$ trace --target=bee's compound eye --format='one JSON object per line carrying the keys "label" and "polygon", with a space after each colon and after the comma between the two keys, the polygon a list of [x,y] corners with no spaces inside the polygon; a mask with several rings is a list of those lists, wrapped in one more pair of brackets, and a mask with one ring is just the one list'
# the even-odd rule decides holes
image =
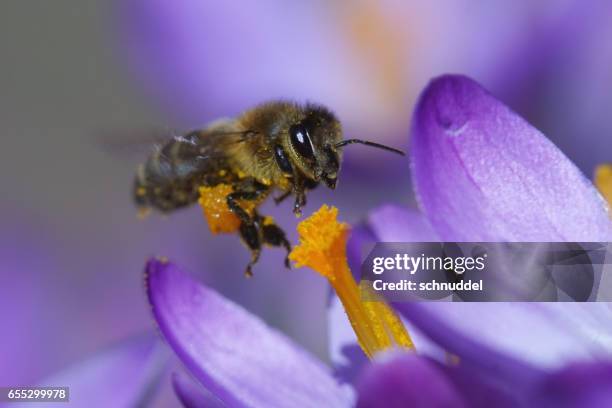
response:
{"label": "bee's compound eye", "polygon": [[289,130],[291,144],[293,148],[299,155],[308,160],[315,160],[314,152],[311,139],[305,126],[299,124],[291,126]]}

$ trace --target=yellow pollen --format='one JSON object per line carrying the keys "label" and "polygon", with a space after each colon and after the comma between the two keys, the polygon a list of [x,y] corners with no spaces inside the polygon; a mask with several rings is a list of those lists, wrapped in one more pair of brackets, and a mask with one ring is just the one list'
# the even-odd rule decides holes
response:
{"label": "yellow pollen", "polygon": [[414,349],[414,345],[402,322],[391,308],[381,298],[373,298],[369,292],[366,300],[360,294],[359,288],[348,266],[346,255],[346,243],[349,230],[349,225],[337,221],[338,209],[324,205],[311,216],[300,223],[297,228],[300,242],[292,251],[289,258],[296,263],[298,267],[305,266],[309,267],[328,279],[341,301],[361,347],[367,356],[371,358],[378,352],[394,347]]}
{"label": "yellow pollen", "polygon": [[597,167],[595,174],[595,184],[607,202],[610,207],[612,207],[612,164],[605,164]]}
{"label": "yellow pollen", "polygon": [[[234,213],[227,207],[227,195],[233,192],[233,187],[226,184],[222,184],[212,187],[200,187],[199,192],[200,197],[198,202],[202,209],[209,226],[210,231],[214,234],[223,233],[232,233],[237,231],[240,225],[240,221]],[[251,215],[258,203],[257,201],[240,201],[241,207]]]}
{"label": "yellow pollen", "polygon": [[139,220],[143,220],[150,215],[151,211],[151,209],[147,207],[139,207],[137,211],[137,217]]}

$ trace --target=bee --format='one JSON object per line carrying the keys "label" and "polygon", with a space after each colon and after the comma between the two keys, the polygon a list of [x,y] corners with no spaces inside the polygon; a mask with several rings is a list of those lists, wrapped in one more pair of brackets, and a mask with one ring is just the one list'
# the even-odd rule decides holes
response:
{"label": "bee", "polygon": [[[298,217],[306,203],[307,192],[322,183],[332,190],[336,187],[344,147],[351,144],[361,144],[404,155],[400,150],[373,142],[355,139],[343,140],[341,124],[334,114],[324,106],[316,104],[300,104],[284,101],[275,101],[257,106],[234,119],[221,119],[206,127],[169,140],[152,153],[137,169],[132,197],[140,210],[153,209],[163,213],[170,213],[198,202],[200,186],[230,185],[232,189],[225,198],[227,207],[240,220],[239,235],[252,254],[244,274],[251,277],[253,265],[258,261],[263,244],[276,247],[284,247],[289,255],[291,248],[283,230],[267,217],[262,217],[256,209],[276,188],[281,194],[273,200],[278,204],[291,195],[295,197],[293,211]],[[241,203],[254,201],[255,211],[247,211]],[[289,268],[289,260],[285,257],[285,265]]]}

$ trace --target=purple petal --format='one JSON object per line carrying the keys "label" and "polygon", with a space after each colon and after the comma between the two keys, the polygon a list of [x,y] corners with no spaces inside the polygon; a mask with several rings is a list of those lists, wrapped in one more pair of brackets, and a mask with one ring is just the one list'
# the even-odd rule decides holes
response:
{"label": "purple petal", "polygon": [[362,408],[440,407],[468,407],[460,392],[446,376],[442,368],[432,360],[414,355],[402,353],[372,364],[363,374],[359,381],[357,388],[359,397],[357,407]]}
{"label": "purple petal", "polygon": [[[461,354],[457,364],[446,365],[430,359],[413,354],[403,353],[393,353],[381,356],[361,374],[357,387],[359,407],[395,407],[412,406],[435,407],[505,407],[509,408],[521,406],[573,408],[586,408],[606,407],[612,405],[612,360],[604,362],[573,364],[551,374],[542,371],[535,374],[529,366],[523,366],[523,370],[518,367],[513,377],[506,377],[502,370],[493,370],[471,365],[470,354],[485,352],[490,362],[496,361],[496,356],[474,343],[469,346],[474,347],[472,351]],[[454,337],[454,333],[442,333],[444,338],[450,337],[449,343],[457,342],[464,343],[464,339]],[[454,349],[466,351],[465,344]]]}
{"label": "purple petal", "polygon": [[406,208],[391,204],[387,204],[379,207],[370,212],[367,224],[359,225],[352,229],[347,245],[347,259],[352,272],[356,280],[360,280],[360,267],[367,254],[374,246],[375,242],[436,242],[440,240],[426,218],[419,212],[413,209]]}
{"label": "purple petal", "polygon": [[[165,370],[169,355],[167,348],[153,335],[145,335],[128,341],[96,355],[41,382],[39,386],[66,386],[70,387],[69,396],[71,406],[104,407],[144,406],[150,401],[154,394],[156,386]],[[63,407],[65,403],[46,403],[45,406],[52,406]],[[24,407],[31,406],[28,402]]]}
{"label": "purple petal", "polygon": [[368,218],[369,226],[377,237],[379,242],[438,242],[439,238],[432,228],[428,220],[419,212],[415,210],[394,205],[389,204],[377,208],[370,213]]}
{"label": "purple petal", "polygon": [[[612,329],[609,329],[609,323],[612,319],[612,311],[608,304],[548,303],[490,303],[486,304],[472,303],[406,303],[395,305],[409,321],[430,337],[433,332],[438,333],[437,337],[432,339],[445,348],[457,354],[461,352],[449,349],[459,345],[453,340],[443,338],[443,332],[456,333],[450,337],[460,336],[467,339],[475,339],[484,346],[509,357],[542,367],[557,368],[574,361],[612,358]],[[474,359],[480,358],[484,364],[487,357],[482,353]]]}
{"label": "purple petal", "polygon": [[[394,306],[400,314],[417,327],[431,340],[451,353],[459,357],[462,363],[476,368],[480,371],[503,378],[507,381],[513,381],[517,384],[529,384],[542,374],[539,370],[511,355],[503,352],[493,345],[484,342],[482,337],[466,334],[461,325],[453,325],[444,320],[445,315],[441,316],[431,311],[437,309],[431,307],[434,303],[395,303]],[[448,303],[435,303],[437,305],[448,306],[436,310],[457,310],[449,306],[460,306],[470,304]],[[493,330],[493,336],[497,335],[497,331]]]}
{"label": "purple petal", "polygon": [[294,344],[281,333],[271,328],[239,306],[230,302],[215,292],[198,283],[170,263],[152,260],[147,265],[148,294],[155,318],[165,338],[188,369],[208,390],[225,403],[232,406],[313,406],[349,406],[353,398],[348,388],[340,386],[332,376],[329,369],[311,355]]}
{"label": "purple petal", "polygon": [[[361,224],[351,229],[348,241],[347,242],[347,260],[352,273],[356,281],[359,281],[360,277],[360,270],[362,262],[366,255],[373,247],[376,241],[376,237],[375,235],[368,225]],[[331,296],[335,293],[331,287],[330,290]]]}
{"label": "purple petal", "polygon": [[566,367],[551,375],[534,391],[531,398],[533,406],[545,408],[595,408],[612,406],[612,360],[607,362],[574,364]]}
{"label": "purple petal", "polygon": [[[541,367],[557,368],[572,361],[612,357],[612,329],[608,329],[612,316],[612,309],[609,304],[537,303],[430,303],[412,304],[397,305],[406,313],[409,329],[415,340],[417,347],[417,352],[439,358],[441,352],[421,335],[431,336],[431,331],[452,332],[469,339],[477,339],[482,345],[522,361]],[[377,241],[385,241],[387,228],[394,230],[396,225],[409,223],[415,218],[409,213],[404,220],[399,213],[394,222],[381,216],[371,218],[367,227],[360,227],[378,233],[369,235],[370,245]],[[395,236],[401,241],[408,241],[414,238],[408,231],[405,235]],[[346,339],[335,339],[334,344],[346,345],[350,340]],[[340,338],[342,330],[330,331],[334,336]],[[441,333],[434,341],[440,343],[444,337]],[[365,235],[361,245],[368,245]],[[441,346],[448,349],[449,345],[442,342]],[[380,214],[381,210],[375,210],[373,214]],[[337,316],[333,319],[339,322],[341,317]]]}
{"label": "purple petal", "polygon": [[357,342],[356,336],[347,316],[343,306],[338,298],[335,294],[330,297],[327,315],[330,359],[335,369],[335,374],[337,378],[343,382],[354,383],[357,376],[368,363],[368,359]]}
{"label": "purple petal", "polygon": [[414,113],[411,150],[414,184],[422,209],[443,240],[466,241],[607,241],[611,236],[611,225],[604,202],[593,186],[565,156],[540,132],[489,94],[477,83],[467,77],[447,75],[433,80],[422,94]]}
{"label": "purple petal", "polygon": [[[607,241],[610,237],[610,224],[602,198],[568,159],[540,133],[468,78],[456,76],[446,76],[434,80],[424,92],[415,112],[412,148],[415,185],[423,210],[444,240],[496,240],[535,241],[562,240]],[[510,353],[516,357],[545,366],[557,366],[572,360],[609,354],[612,347],[609,331],[602,331],[602,323],[610,318],[610,310],[604,305],[552,304],[469,304],[454,305],[434,304],[422,305],[437,318],[443,327],[454,327],[471,337],[478,338],[492,347]]]}
{"label": "purple petal", "polygon": [[185,408],[220,408],[225,406],[222,402],[209,392],[200,384],[195,382],[183,374],[173,373],[172,378],[172,384],[176,394]]}
{"label": "purple petal", "polygon": [[[527,394],[528,390],[523,390],[520,385],[515,382],[509,381],[497,377],[495,372],[494,374],[482,372],[475,367],[460,363],[457,365],[442,365],[442,368],[448,377],[460,391],[468,406],[472,408],[482,407],[511,408],[530,406],[525,403],[529,400]],[[522,375],[519,371],[516,375]]]}

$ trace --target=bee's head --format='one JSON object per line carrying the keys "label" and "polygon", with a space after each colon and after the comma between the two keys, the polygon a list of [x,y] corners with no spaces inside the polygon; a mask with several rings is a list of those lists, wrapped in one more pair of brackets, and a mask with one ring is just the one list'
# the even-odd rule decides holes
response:
{"label": "bee's head", "polygon": [[299,121],[290,125],[288,129],[286,143],[294,164],[302,175],[308,179],[317,183],[322,182],[331,189],[335,188],[340,165],[340,153],[335,146],[342,138],[342,132],[340,123],[330,111],[323,107],[315,105],[308,105],[305,110],[303,118]]}
{"label": "bee's head", "polygon": [[277,163],[283,172],[288,175],[293,175],[294,167],[306,178],[317,183],[322,182],[332,190],[336,187],[342,154],[342,149],[345,145],[353,143],[360,143],[393,151],[397,153],[404,154],[401,151],[374,143],[354,139],[342,140],[342,133],[341,124],[333,114],[327,108],[317,105],[307,105],[302,119],[290,125],[286,134],[285,147],[277,146],[275,153]]}

